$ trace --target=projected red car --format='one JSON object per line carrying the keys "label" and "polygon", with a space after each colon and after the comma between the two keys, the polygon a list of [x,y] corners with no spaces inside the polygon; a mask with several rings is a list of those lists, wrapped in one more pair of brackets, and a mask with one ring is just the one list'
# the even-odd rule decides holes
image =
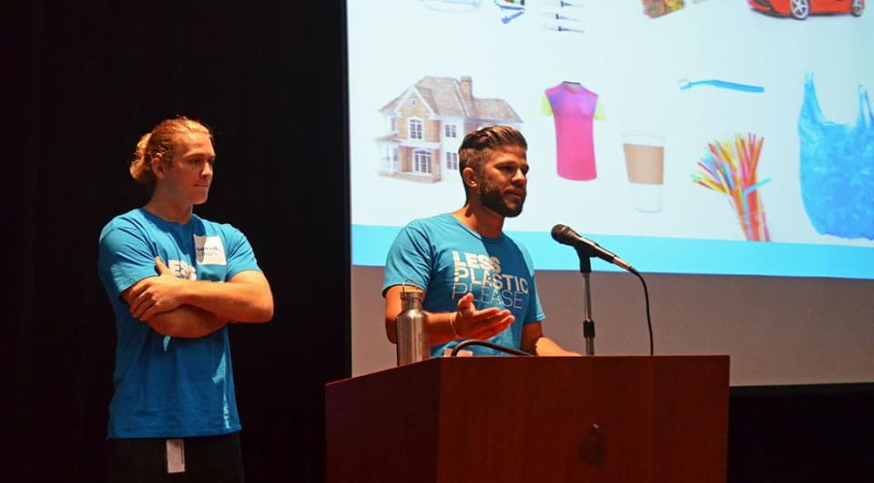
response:
{"label": "projected red car", "polygon": [[790,16],[796,19],[802,20],[807,18],[810,14],[837,14],[835,13],[851,14],[858,17],[862,15],[865,5],[865,0],[748,0],[748,4],[755,10],[785,16]]}

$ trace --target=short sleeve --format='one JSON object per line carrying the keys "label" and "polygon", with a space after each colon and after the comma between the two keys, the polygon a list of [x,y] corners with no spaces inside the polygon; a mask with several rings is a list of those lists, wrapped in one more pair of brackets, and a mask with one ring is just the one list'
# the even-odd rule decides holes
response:
{"label": "short sleeve", "polygon": [[231,278],[235,275],[242,272],[252,270],[261,271],[254,254],[254,251],[246,236],[238,229],[229,225],[225,225],[225,238],[228,250],[227,269],[227,279]]}
{"label": "short sleeve", "polygon": [[411,223],[400,231],[390,247],[387,257],[383,287],[383,295],[389,287],[403,284],[407,281],[411,281],[421,288],[429,287],[431,273],[431,268],[433,264],[433,252],[428,234],[417,223]]}
{"label": "short sleeve", "polygon": [[117,222],[107,226],[101,234],[99,241],[99,275],[107,290],[115,296],[119,296],[124,291],[143,278],[157,275],[154,258],[155,254],[152,246],[145,237],[145,234],[132,225]]}

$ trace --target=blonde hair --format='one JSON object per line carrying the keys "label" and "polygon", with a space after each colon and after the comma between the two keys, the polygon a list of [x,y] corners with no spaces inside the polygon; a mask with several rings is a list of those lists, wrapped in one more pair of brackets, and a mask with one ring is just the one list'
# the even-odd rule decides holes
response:
{"label": "blonde hair", "polygon": [[199,121],[190,119],[184,116],[163,120],[149,132],[143,135],[138,142],[129,168],[131,176],[139,183],[145,185],[149,188],[154,188],[156,180],[152,167],[152,160],[158,158],[163,164],[171,161],[178,137],[195,132],[200,132],[209,135],[211,142],[213,137],[212,132],[205,124]]}

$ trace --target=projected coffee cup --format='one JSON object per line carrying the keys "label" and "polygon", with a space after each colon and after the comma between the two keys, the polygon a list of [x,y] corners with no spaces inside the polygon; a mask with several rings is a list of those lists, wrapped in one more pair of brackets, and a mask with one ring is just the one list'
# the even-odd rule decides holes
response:
{"label": "projected coffee cup", "polygon": [[642,212],[653,213],[661,211],[662,191],[664,180],[664,137],[656,133],[635,133],[630,132],[622,135],[628,181],[629,181],[632,201],[634,208]]}

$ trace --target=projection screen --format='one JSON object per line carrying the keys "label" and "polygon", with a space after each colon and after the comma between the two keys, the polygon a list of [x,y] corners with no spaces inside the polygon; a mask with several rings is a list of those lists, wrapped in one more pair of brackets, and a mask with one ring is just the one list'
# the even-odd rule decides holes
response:
{"label": "projection screen", "polygon": [[[414,219],[452,210],[464,204],[456,151],[466,131],[494,123],[518,127],[529,141],[529,195],[522,215],[508,220],[504,229],[530,250],[537,268],[547,334],[570,348],[582,349],[582,284],[576,252],[549,237],[554,224],[566,224],[634,265],[648,285],[656,354],[726,353],[732,355],[732,385],[874,381],[874,325],[874,122],[867,89],[874,84],[874,20],[861,1],[842,0],[798,2],[719,0],[350,0],[346,2],[353,309],[352,324],[353,374],[394,366],[394,348],[384,337],[381,277],[387,249],[400,227]],[[644,292],[638,279],[614,266],[595,259],[591,279],[597,355],[648,353]]]}

